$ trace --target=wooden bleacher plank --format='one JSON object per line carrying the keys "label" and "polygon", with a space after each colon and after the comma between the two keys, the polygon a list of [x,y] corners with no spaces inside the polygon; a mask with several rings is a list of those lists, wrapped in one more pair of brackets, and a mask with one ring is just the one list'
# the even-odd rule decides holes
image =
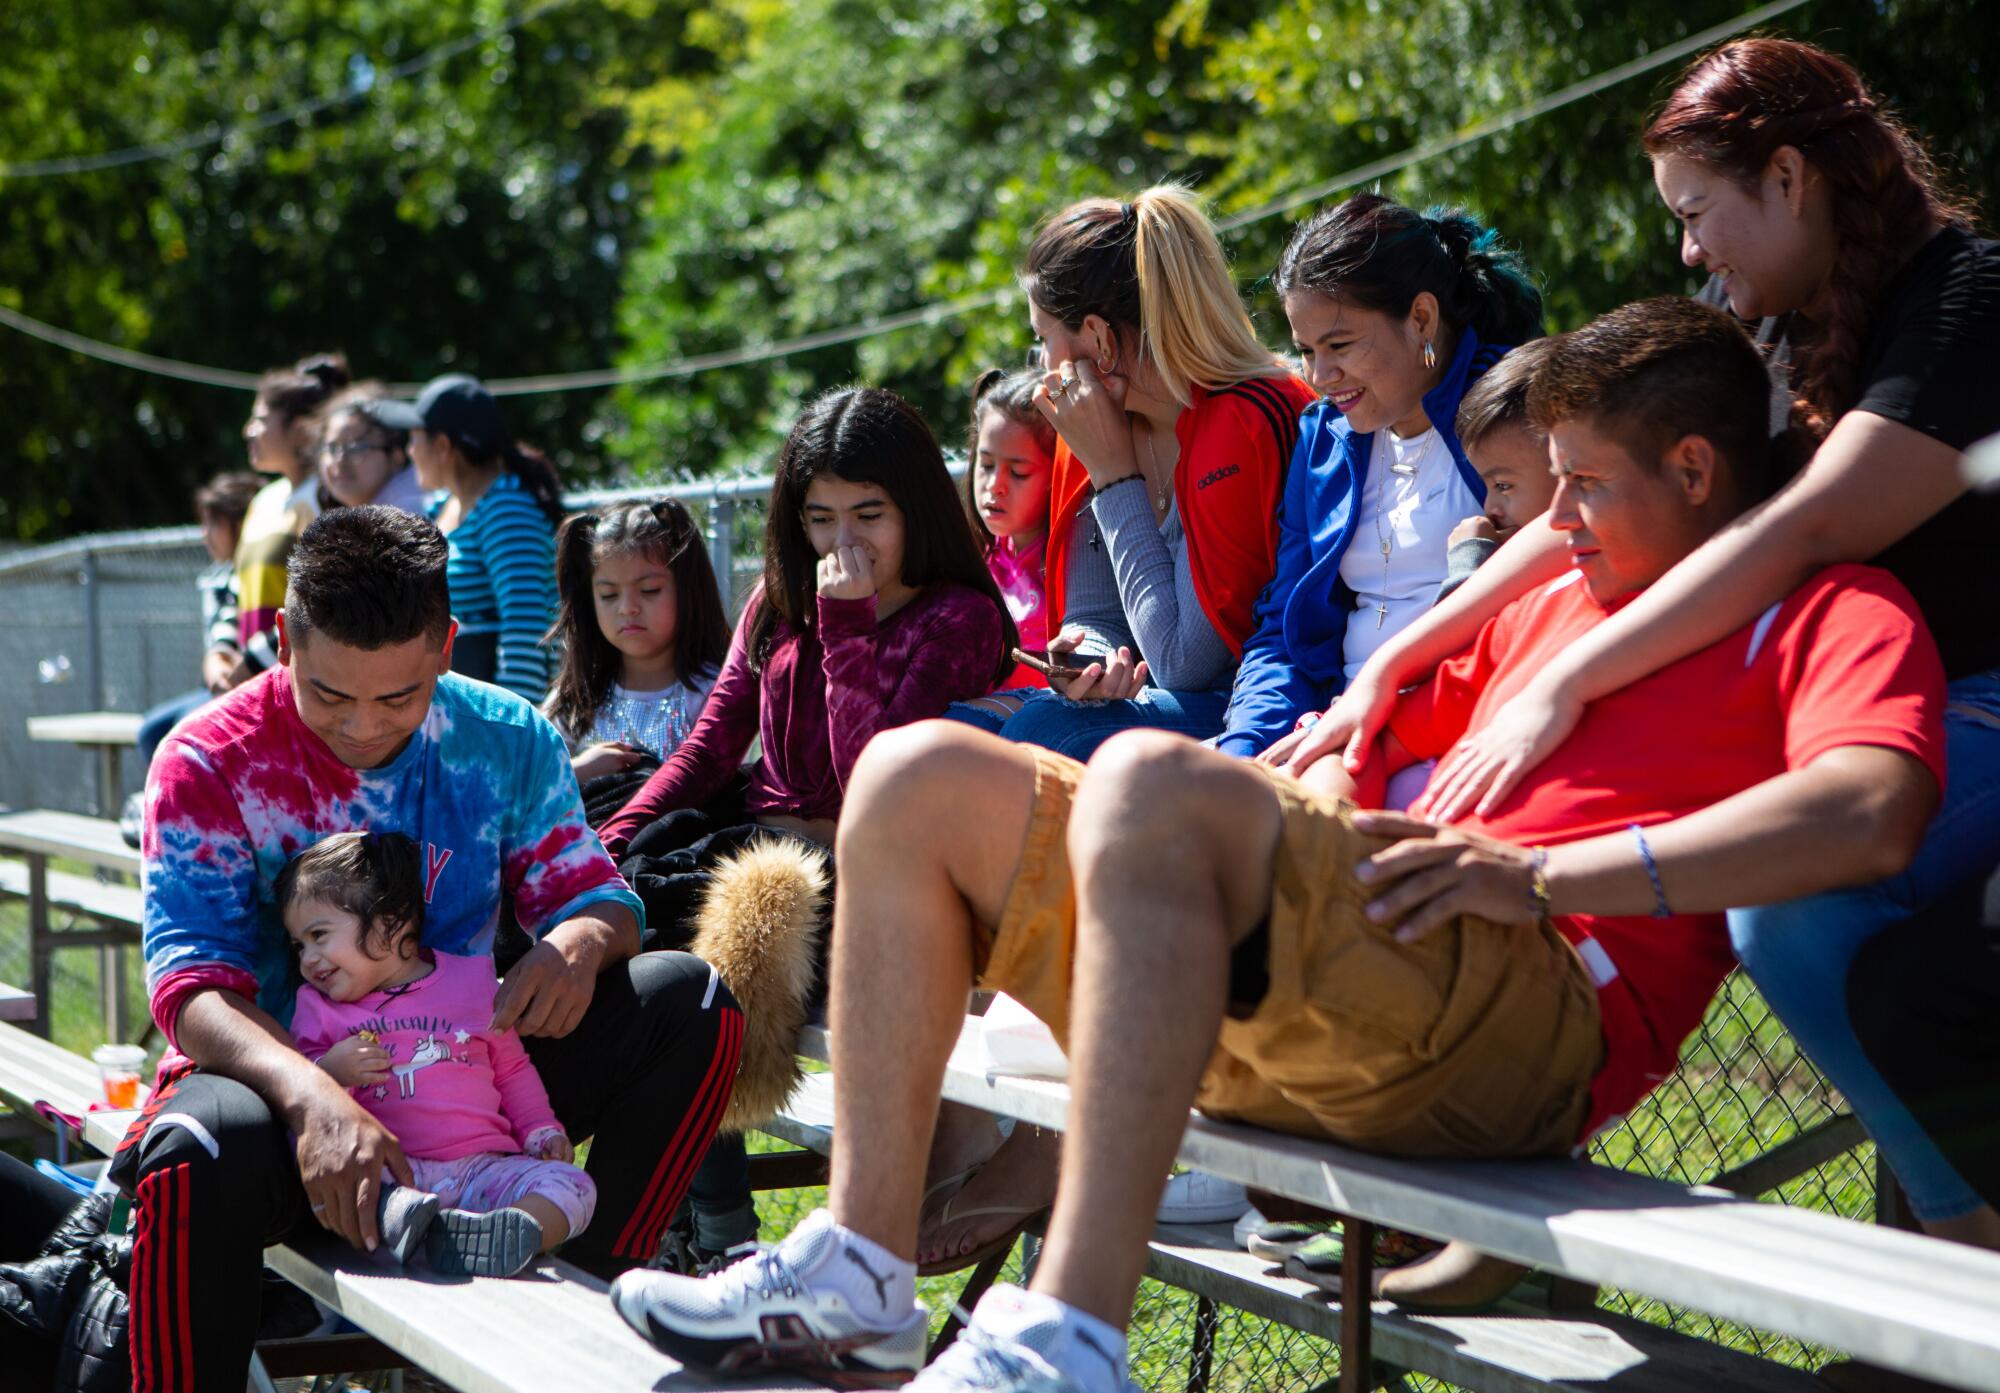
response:
{"label": "wooden bleacher plank", "polygon": [[[47,875],[47,888],[51,906],[81,913],[110,924],[140,926],[143,915],[143,895],[136,885],[106,883],[93,878],[51,870]],[[0,895],[26,898],[29,892],[29,874],[25,863],[15,860],[0,860]]]}
{"label": "wooden bleacher plank", "polygon": [[26,723],[30,739],[39,742],[134,746],[144,721],[142,712],[95,711],[28,717]]}
{"label": "wooden bleacher plank", "polygon": [[34,994],[0,982],[0,1022],[35,1019],[39,1013],[40,1003]]}
{"label": "wooden bleacher plank", "polygon": [[123,872],[136,877],[139,872],[139,852],[125,844],[115,823],[101,818],[44,810],[0,814],[0,850],[63,858],[107,870]]}
{"label": "wooden bleacher plank", "polygon": [[331,1239],[268,1249],[266,1262],[287,1279],[461,1393],[543,1393],[560,1388],[652,1390],[818,1390],[821,1386],[802,1379],[717,1380],[686,1369],[635,1334],[612,1308],[603,1283],[562,1261],[543,1258],[524,1274],[509,1279],[444,1279],[420,1270],[395,1268],[385,1256],[360,1254]]}
{"label": "wooden bleacher plank", "polygon": [[[1376,1359],[1489,1393],[1529,1393],[1550,1388],[1578,1393],[1614,1387],[1621,1393],[1678,1393],[1698,1383],[1707,1393],[1807,1393],[1821,1387],[1811,1375],[1693,1337],[1607,1312],[1552,1314],[1519,1304],[1491,1314],[1443,1317],[1411,1315],[1384,1301],[1373,1304],[1373,1348]],[[1160,1226],[1150,1247],[1147,1275],[1217,1302],[1337,1343],[1341,1309],[1310,1284],[1286,1277],[1268,1261],[1235,1247],[1228,1225]]]}
{"label": "wooden bleacher plank", "polygon": [[16,1026],[0,1024],[0,1098],[24,1108],[42,1100],[72,1116],[84,1116],[92,1104],[103,1102],[99,1070],[93,1062]]}
{"label": "wooden bleacher plank", "polygon": [[[1626,1288],[1663,1300],[1987,1393],[2000,1393],[2000,1255],[1779,1204],[1760,1204],[1707,1188],[1690,1189],[1581,1162],[1421,1162],[1380,1157],[1338,1146],[1192,1116],[1177,1159],[1227,1179],[1412,1232],[1462,1239],[1490,1252],[1583,1281]],[[948,1099],[1061,1130],[1065,1123],[1068,1086],[1052,1081],[987,1075],[978,1018],[969,1019],[947,1067],[943,1092]],[[827,1031],[811,1026],[800,1035],[800,1053],[826,1060]]]}

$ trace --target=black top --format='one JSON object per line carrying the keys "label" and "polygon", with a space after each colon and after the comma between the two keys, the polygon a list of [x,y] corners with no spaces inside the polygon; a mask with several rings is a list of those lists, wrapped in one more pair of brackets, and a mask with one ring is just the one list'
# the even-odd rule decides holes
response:
{"label": "black top", "polygon": [[[1866,411],[1911,428],[1959,450],[2000,431],[2000,243],[1947,227],[1919,249],[1885,286],[1863,350],[1853,410]],[[1871,560],[1909,588],[1933,633],[1951,680],[2000,668],[2000,493],[1968,492]],[[1760,322],[1755,336],[1781,366],[1790,366],[1790,344],[1781,318]],[[1697,299],[1727,306],[1713,278]],[[1789,393],[1779,384],[1774,389],[1774,421],[1789,404]]]}

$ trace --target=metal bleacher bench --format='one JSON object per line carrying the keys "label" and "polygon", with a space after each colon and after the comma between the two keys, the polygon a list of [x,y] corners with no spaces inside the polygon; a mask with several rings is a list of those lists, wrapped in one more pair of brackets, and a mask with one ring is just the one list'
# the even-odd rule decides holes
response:
{"label": "metal bleacher bench", "polygon": [[[99,878],[108,875],[139,876],[139,853],[124,843],[114,822],[52,810],[0,814],[0,857],[19,858],[0,861],[0,894],[26,899],[28,907],[29,994],[42,1003],[40,1018],[46,1031],[53,956],[59,950],[94,947],[100,952],[104,1016],[113,1039],[122,1039],[127,1017],[122,952],[139,944],[143,901],[138,885]],[[50,869],[51,859],[82,864],[99,874],[94,877]],[[53,911],[61,911],[73,921],[58,931]],[[73,922],[78,915],[95,921],[95,927],[78,929]]]}
{"label": "metal bleacher bench", "polygon": [[[1178,1158],[1185,1165],[1348,1216],[1349,1290],[1364,1289],[1368,1223],[1453,1239],[1585,1284],[1616,1286],[1973,1390],[2000,1390],[2000,1255],[1779,1204],[1758,1203],[1712,1187],[1684,1187],[1584,1162],[1419,1162],[1396,1160],[1192,1115]],[[1410,1369],[1478,1390],[1589,1389],[1636,1393],[1700,1387],[1712,1393],[1821,1388],[1809,1375],[1706,1341],[1596,1309],[1540,1310],[1509,1303],[1491,1315],[1413,1316],[1381,1302],[1343,1307],[1235,1247],[1225,1226],[1161,1226],[1149,1248],[1148,1275],[1210,1303],[1233,1307],[1341,1345],[1343,1393],[1372,1387]],[[978,1017],[969,1017],[945,1076],[945,1098],[1049,1128],[1065,1126],[1066,1083],[987,1074]],[[812,1153],[831,1151],[834,1081],[830,1074],[808,1075],[790,1106],[762,1130]],[[1213,1311],[1198,1325],[1189,1388],[1206,1388]],[[800,1036],[801,1056],[829,1059],[826,1030],[811,1026]],[[973,1277],[990,1282],[1001,1266],[996,1258]],[[791,1157],[757,1158],[781,1168]]]}
{"label": "metal bleacher bench", "polygon": [[[558,1259],[544,1258],[516,1278],[447,1280],[419,1268],[397,1269],[385,1257],[365,1255],[328,1236],[267,1248],[266,1264],[366,1334],[267,1343],[259,1351],[269,1375],[414,1366],[462,1393],[547,1393],[554,1389],[630,1390],[704,1390],[726,1386],[687,1370],[633,1333],[612,1308],[603,1282]],[[0,1098],[24,1109],[39,1100],[83,1121],[82,1140],[107,1156],[115,1150],[136,1114],[124,1111],[87,1111],[98,1095],[97,1070],[89,1061],[16,1027],[0,1025]],[[815,1386],[795,1379],[727,1383],[733,1389],[804,1390]]]}

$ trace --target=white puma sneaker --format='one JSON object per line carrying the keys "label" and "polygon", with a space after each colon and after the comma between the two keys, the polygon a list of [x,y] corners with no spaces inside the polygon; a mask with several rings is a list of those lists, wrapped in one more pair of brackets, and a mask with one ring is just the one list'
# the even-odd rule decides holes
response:
{"label": "white puma sneaker", "polygon": [[803,1372],[842,1383],[897,1385],[905,1382],[924,1364],[929,1314],[919,1302],[886,1319],[859,1309],[848,1288],[870,1289],[887,1302],[888,1279],[850,1244],[828,1212],[816,1211],[780,1244],[756,1252],[707,1277],[693,1278],[651,1270],[630,1270],[615,1281],[609,1294],[623,1319],[652,1343],[685,1364],[725,1374],[752,1375],[778,1370]]}

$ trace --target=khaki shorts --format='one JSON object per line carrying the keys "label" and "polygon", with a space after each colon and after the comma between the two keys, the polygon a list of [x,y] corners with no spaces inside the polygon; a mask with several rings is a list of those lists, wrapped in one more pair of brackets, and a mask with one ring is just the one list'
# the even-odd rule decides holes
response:
{"label": "khaki shorts", "polygon": [[[1268,776],[1283,813],[1269,916],[1269,990],[1247,1019],[1225,1019],[1196,1097],[1203,1113],[1392,1154],[1443,1157],[1501,1157],[1561,1153],[1574,1145],[1588,1110],[1590,1084],[1604,1054],[1597,998],[1586,968],[1550,925],[1506,926],[1464,917],[1410,945],[1399,944],[1361,912],[1367,897],[1351,876],[1355,864],[1388,843],[1353,830],[1346,807],[1262,766],[1246,765]],[[1067,1041],[1076,913],[1065,831],[1082,764],[1036,748],[1036,786],[1030,827],[999,926],[976,933],[975,964],[980,986],[1013,995]]]}

